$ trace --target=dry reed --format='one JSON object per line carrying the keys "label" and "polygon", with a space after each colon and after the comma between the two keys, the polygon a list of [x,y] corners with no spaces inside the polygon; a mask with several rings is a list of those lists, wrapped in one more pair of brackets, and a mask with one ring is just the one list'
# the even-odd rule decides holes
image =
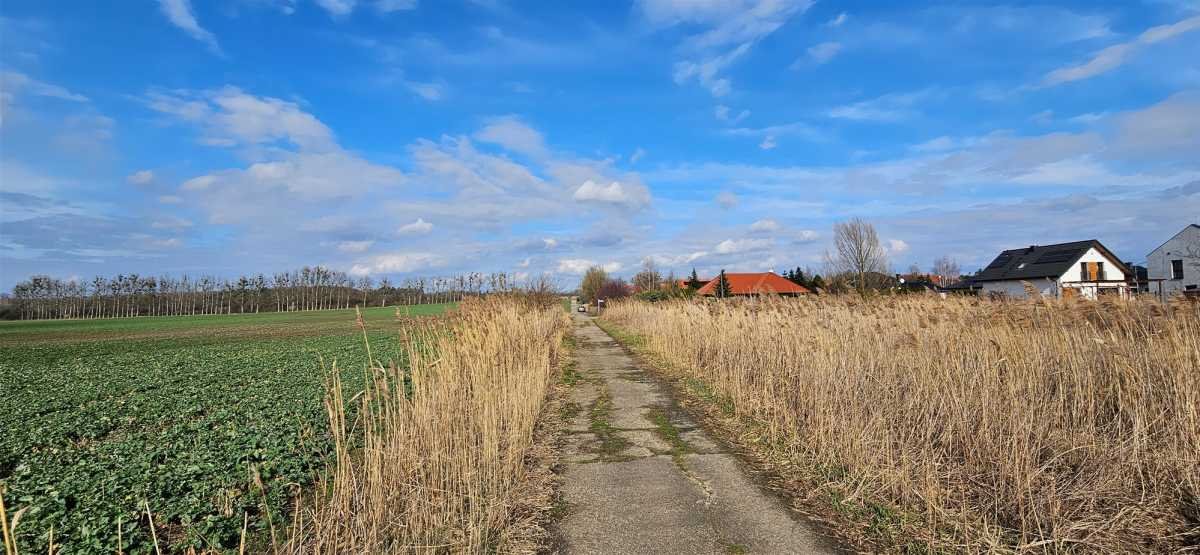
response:
{"label": "dry reed", "polygon": [[513,508],[523,493],[535,428],[547,395],[554,382],[555,360],[568,320],[561,308],[512,297],[464,301],[454,317],[425,323],[406,332],[407,367],[371,368],[366,391],[349,401],[358,409],[354,422],[348,421],[342,383],[332,371],[326,405],[335,442],[335,461],[317,489],[316,499],[298,506],[285,552],[343,553],[521,551],[508,530]]}
{"label": "dry reed", "polygon": [[840,506],[869,507],[897,532],[893,545],[955,551],[1016,551],[1163,552],[1194,549],[1200,544],[1200,315],[1193,304],[1168,307],[1147,302],[1063,303],[1005,303],[915,296],[869,300],[820,298],[708,303],[621,303],[608,309],[603,320],[644,338],[644,347],[670,372],[701,382],[763,436],[759,447],[829,493]]}

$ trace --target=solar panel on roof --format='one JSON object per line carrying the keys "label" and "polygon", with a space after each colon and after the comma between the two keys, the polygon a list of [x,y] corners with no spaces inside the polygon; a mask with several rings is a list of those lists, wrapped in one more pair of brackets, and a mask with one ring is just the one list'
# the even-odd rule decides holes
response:
{"label": "solar panel on roof", "polygon": [[1012,259],[1012,255],[1006,254],[1001,254],[990,264],[984,270],[999,268],[1009,263]]}
{"label": "solar panel on roof", "polygon": [[1041,255],[1034,263],[1037,264],[1047,264],[1067,262],[1079,254],[1079,249],[1066,249],[1064,250],[1054,250]]}

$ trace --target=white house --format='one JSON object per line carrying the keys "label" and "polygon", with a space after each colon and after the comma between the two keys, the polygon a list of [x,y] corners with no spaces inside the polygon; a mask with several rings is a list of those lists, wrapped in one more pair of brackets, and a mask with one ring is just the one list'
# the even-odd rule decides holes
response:
{"label": "white house", "polygon": [[1200,290],[1200,224],[1190,224],[1174,236],[1147,255],[1147,272],[1151,282],[1150,291],[1159,293],[1159,284],[1163,294],[1169,296],[1180,292]]}
{"label": "white house", "polygon": [[1127,297],[1130,290],[1127,279],[1132,273],[1115,255],[1096,240],[1026,247],[1004,251],[984,269],[970,280],[972,288],[978,290],[981,295],[1000,295],[1011,298],[1023,298],[1027,296],[1025,284],[1029,284],[1044,296],[1056,298],[1078,296],[1090,299],[1109,294]]}

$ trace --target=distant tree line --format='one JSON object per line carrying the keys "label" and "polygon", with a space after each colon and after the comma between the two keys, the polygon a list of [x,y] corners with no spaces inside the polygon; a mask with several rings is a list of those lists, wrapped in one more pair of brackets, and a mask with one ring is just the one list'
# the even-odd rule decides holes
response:
{"label": "distant tree line", "polygon": [[813,292],[817,292],[825,290],[827,286],[824,279],[817,273],[810,270],[806,271],[797,266],[794,270],[788,270],[784,272],[783,277],[796,284],[804,287]]}
{"label": "distant tree line", "polygon": [[510,289],[516,285],[508,274],[471,273],[458,276],[408,278],[397,284],[386,278],[377,282],[369,277],[356,277],[321,266],[307,267],[266,277],[261,274],[228,279],[211,276],[143,276],[136,274],[121,274],[110,277],[98,276],[88,281],[65,280],[39,274],[16,284],[1,315],[9,319],[51,319],[280,312],[374,306],[421,304],[459,301],[468,296]]}

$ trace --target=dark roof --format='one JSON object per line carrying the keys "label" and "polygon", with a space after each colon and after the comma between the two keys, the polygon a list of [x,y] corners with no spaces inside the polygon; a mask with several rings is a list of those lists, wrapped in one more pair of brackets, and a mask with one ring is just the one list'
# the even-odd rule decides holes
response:
{"label": "dark roof", "polygon": [[1092,240],[1029,247],[1004,251],[977,275],[972,277],[972,282],[1031,279],[1047,277],[1056,278],[1062,275],[1073,265],[1091,248],[1095,248],[1107,257],[1125,273],[1130,273],[1121,261],[1098,241]]}

